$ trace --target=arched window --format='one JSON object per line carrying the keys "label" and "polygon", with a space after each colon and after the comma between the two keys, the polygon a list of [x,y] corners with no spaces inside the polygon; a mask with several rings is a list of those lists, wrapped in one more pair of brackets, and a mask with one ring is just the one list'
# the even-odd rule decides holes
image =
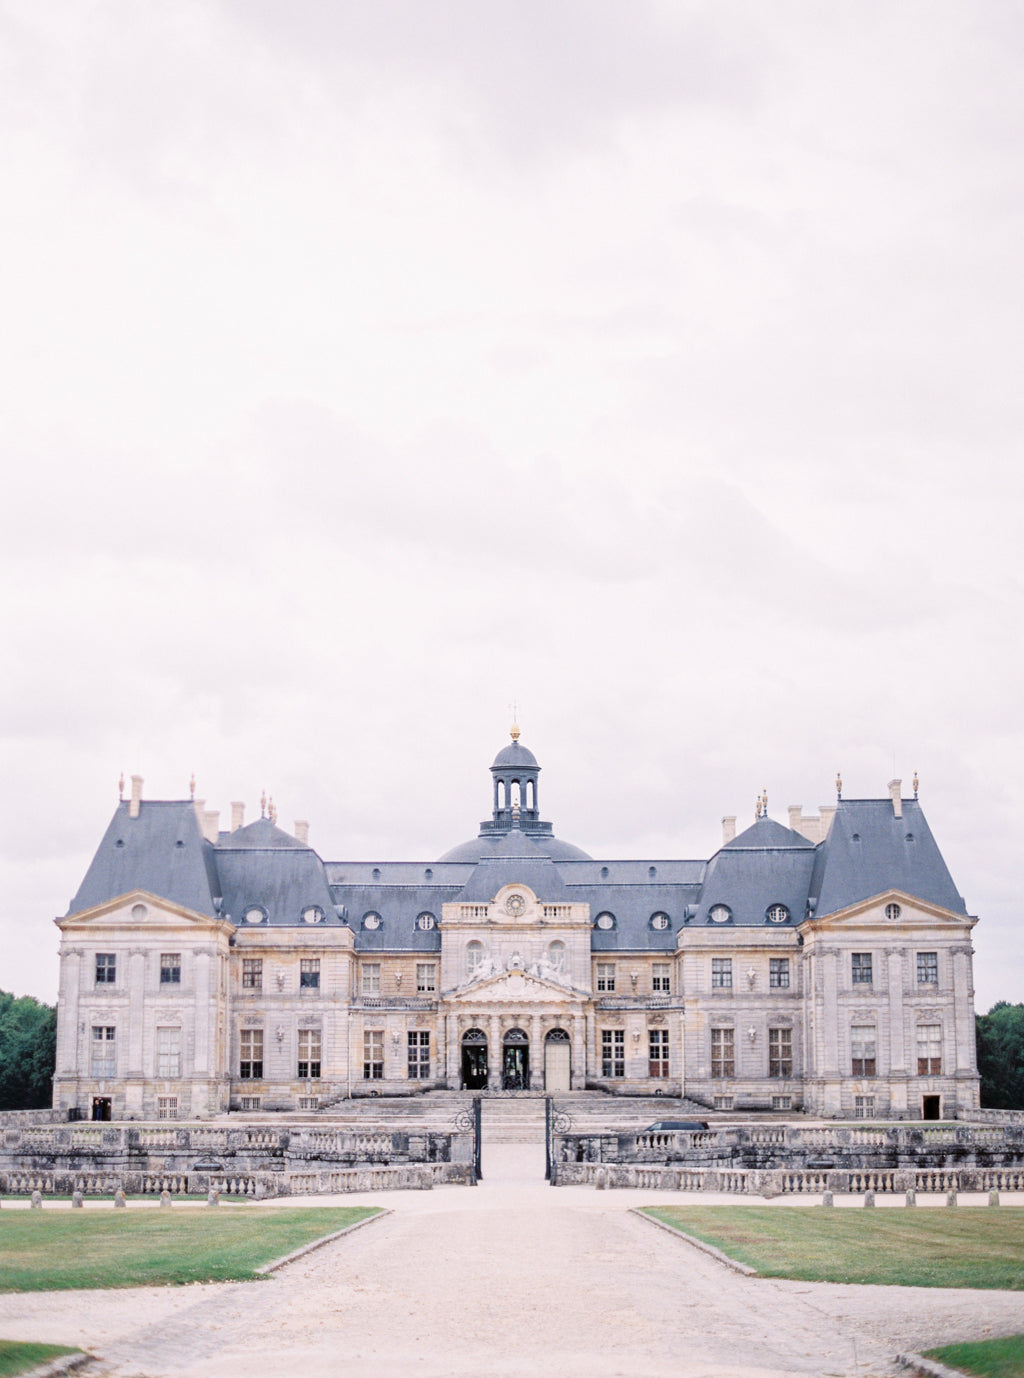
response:
{"label": "arched window", "polygon": [[481,965],[484,958],[484,948],[482,942],[472,939],[466,946],[466,965],[467,975],[472,977]]}
{"label": "arched window", "polygon": [[554,970],[563,973],[566,969],[566,944],[560,940],[554,940],[548,946],[547,954],[549,963]]}

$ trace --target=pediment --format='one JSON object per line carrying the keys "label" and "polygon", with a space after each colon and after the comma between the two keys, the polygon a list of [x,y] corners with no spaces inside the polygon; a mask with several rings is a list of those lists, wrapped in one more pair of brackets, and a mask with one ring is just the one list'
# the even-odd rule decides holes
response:
{"label": "pediment", "polygon": [[[977,919],[945,908],[897,889],[891,889],[828,915],[806,921],[802,926],[818,933],[852,927],[878,926],[897,931],[902,927],[919,925],[923,922],[963,929],[973,927]],[[898,919],[886,918],[886,909],[891,904],[898,905],[901,911]]]}
{"label": "pediment", "polygon": [[515,969],[488,976],[462,988],[447,999],[450,1004],[469,1003],[474,1005],[537,1004],[564,1004],[568,1001],[578,1002],[587,998],[584,993],[572,987],[521,969]]}
{"label": "pediment", "polygon": [[224,931],[230,933],[233,927],[228,921],[211,917],[185,908],[144,890],[134,890],[88,909],[56,920],[57,926],[65,933],[96,928],[108,929],[113,926],[123,926],[135,932],[187,926],[210,932]]}

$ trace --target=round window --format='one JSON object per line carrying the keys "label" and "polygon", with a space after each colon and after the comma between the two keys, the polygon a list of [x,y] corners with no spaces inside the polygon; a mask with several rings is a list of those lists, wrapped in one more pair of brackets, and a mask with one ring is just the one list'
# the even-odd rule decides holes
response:
{"label": "round window", "polygon": [[726,905],[719,904],[712,907],[709,913],[709,917],[713,923],[726,923],[732,918],[731,911]]}
{"label": "round window", "polygon": [[615,924],[615,920],[614,915],[607,911],[599,914],[596,920],[596,927],[602,930],[610,930],[614,928]]}
{"label": "round window", "polygon": [[897,903],[893,902],[888,904],[885,909],[885,917],[891,921],[898,920],[901,915],[901,906]]}
{"label": "round window", "polygon": [[769,922],[776,923],[784,923],[789,919],[790,915],[788,908],[782,904],[773,904],[768,909],[766,915]]}

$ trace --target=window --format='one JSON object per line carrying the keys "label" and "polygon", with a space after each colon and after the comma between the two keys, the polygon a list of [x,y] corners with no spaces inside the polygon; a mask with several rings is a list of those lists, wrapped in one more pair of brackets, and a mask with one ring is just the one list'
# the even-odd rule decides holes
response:
{"label": "window", "polygon": [[239,1075],[240,1079],[261,1079],[263,1075],[263,1028],[243,1029],[240,1033],[240,1058]]}
{"label": "window", "polygon": [[937,952],[918,952],[917,957],[917,983],[938,985],[938,971]]}
{"label": "window", "polygon": [[854,1076],[872,1077],[876,1075],[876,1027],[872,1026],[851,1026],[851,1069]]}
{"label": "window", "polygon": [[95,984],[114,984],[116,980],[116,954],[108,953],[97,953],[95,961]]}
{"label": "window", "polygon": [[378,1080],[383,1079],[384,1071],[384,1030],[365,1030],[364,1035],[364,1053],[363,1076],[364,1080]]}
{"label": "window", "polygon": [[769,1028],[769,1077],[788,1078],[793,1075],[792,1032],[791,1028]]}
{"label": "window", "polygon": [[179,985],[181,981],[181,953],[162,953],[160,959],[160,985],[170,984]]}
{"label": "window", "polygon": [[624,1030],[612,1029],[602,1030],[602,1075],[607,1078],[620,1078],[624,1076],[624,1062],[625,1040]]}
{"label": "window", "polygon": [[417,963],[416,972],[416,988],[418,994],[432,994],[436,992],[436,965],[432,963]]}
{"label": "window", "polygon": [[157,1074],[160,1079],[176,1078],[180,1076],[180,1028],[171,1026],[157,1028]]}
{"label": "window", "polygon": [[732,989],[732,962],[731,958],[712,958],[712,977],[711,984],[713,989]]}
{"label": "window", "polygon": [[482,942],[473,939],[467,944],[466,953],[466,964],[467,974],[471,979],[484,962],[484,948]]}
{"label": "window", "polygon": [[597,963],[597,991],[602,992],[615,992],[615,963]]}
{"label": "window", "polygon": [[116,1029],[111,1026],[92,1026],[92,1044],[91,1071],[93,1077],[106,1078],[115,1076],[116,1060]]}
{"label": "window", "polygon": [[735,1077],[735,1047],[734,1030],[730,1028],[712,1028],[711,1033],[711,1074],[713,1078]]}
{"label": "window", "polygon": [[300,991],[318,991],[320,986],[320,959],[300,959]]}
{"label": "window", "polygon": [[254,958],[244,958],[242,964],[242,989],[262,990],[262,959]]}
{"label": "window", "polygon": [[873,1118],[874,1114],[875,1098],[872,1096],[859,1095],[854,1097],[855,1107],[854,1113],[856,1118]]}
{"label": "window", "polygon": [[548,946],[547,955],[549,964],[554,971],[564,973],[566,966],[566,944],[560,940],[554,940]]}
{"label": "window", "polygon": [[321,1031],[317,1029],[300,1029],[298,1033],[298,1045],[297,1078],[302,1079],[319,1079],[321,1072]]}
{"label": "window", "polygon": [[654,1078],[664,1078],[669,1076],[669,1035],[668,1030],[658,1029],[649,1029],[649,1077]]}
{"label": "window", "polygon": [[789,958],[769,958],[769,984],[771,989],[788,989],[790,985],[790,967]]}
{"label": "window", "polygon": [[378,996],[381,990],[381,963],[366,963],[362,965],[361,980],[361,990],[363,995]]}
{"label": "window", "polygon": [[870,985],[872,981],[872,953],[853,952],[852,957],[852,981],[853,985],[862,984]]}
{"label": "window", "polygon": [[428,1079],[430,1075],[430,1035],[428,1030],[408,1031],[408,1079]]}
{"label": "window", "polygon": [[176,1119],[178,1115],[178,1098],[175,1096],[159,1096],[157,1102],[157,1118],[161,1120]]}
{"label": "window", "polygon": [[918,1075],[941,1075],[941,1043],[942,1029],[940,1024],[922,1024],[917,1027],[917,1045]]}
{"label": "window", "polygon": [[671,963],[652,963],[652,992],[670,994],[671,982]]}

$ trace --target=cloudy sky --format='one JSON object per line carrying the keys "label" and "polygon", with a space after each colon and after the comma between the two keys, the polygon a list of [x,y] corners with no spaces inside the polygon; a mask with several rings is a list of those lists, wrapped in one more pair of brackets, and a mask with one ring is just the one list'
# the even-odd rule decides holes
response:
{"label": "cloudy sky", "polygon": [[118,774],[143,774],[147,797],[187,797],[190,773],[211,808],[272,793],[283,825],[305,817],[325,858],[433,858],[470,835],[489,808],[488,763],[507,738],[511,702],[544,769],[539,802],[562,836],[601,856],[710,856],[725,813],[747,822],[763,787],[774,815],[832,800],[837,769],[849,797],[884,796],[889,778],[921,772],[921,801],[978,928],[977,1001],[1024,1000],[1024,945],[1018,936],[1024,760],[1021,619],[1024,15],[1005,3],[696,3],[626,0],[184,0],[93,4],[0,0],[0,462],[2,886],[0,988],[54,998],[56,930],[116,803]]}

